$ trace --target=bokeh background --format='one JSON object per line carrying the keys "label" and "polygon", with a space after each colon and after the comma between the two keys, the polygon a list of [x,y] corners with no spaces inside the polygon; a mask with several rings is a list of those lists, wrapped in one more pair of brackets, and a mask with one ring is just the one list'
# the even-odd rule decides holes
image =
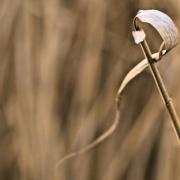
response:
{"label": "bokeh background", "polygon": [[[170,119],[164,107],[151,75],[148,70],[133,80],[123,93],[120,124],[112,136],[96,148],[80,156],[68,160],[60,166],[56,167],[58,161],[70,152],[78,150],[94,140],[98,136],[107,130],[112,123],[115,115],[115,97],[119,86],[126,73],[135,65],[143,59],[143,55],[139,46],[135,45],[132,36],[132,20],[138,10],[143,9],[157,9],[169,14],[180,30],[180,1],[176,0],[125,0],[12,0],[0,0],[0,7],[0,144],[0,180],[180,180],[180,147],[171,124]],[[169,92],[174,101],[177,111],[180,116],[180,60],[180,46],[178,46],[167,54],[158,65]],[[151,47],[155,53],[156,38],[152,35],[150,39]]]}

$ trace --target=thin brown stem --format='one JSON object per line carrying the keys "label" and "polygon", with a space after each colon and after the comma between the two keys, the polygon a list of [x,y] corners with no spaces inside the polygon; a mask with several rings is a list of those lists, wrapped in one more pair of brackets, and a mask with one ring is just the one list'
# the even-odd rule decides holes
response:
{"label": "thin brown stem", "polygon": [[160,93],[167,109],[172,121],[172,123],[174,127],[175,131],[179,141],[180,141],[180,122],[176,111],[173,103],[172,100],[168,94],[167,90],[161,76],[153,58],[152,58],[150,49],[146,41],[144,40],[141,44],[141,46],[143,50],[143,52],[149,63],[151,71],[157,86]]}

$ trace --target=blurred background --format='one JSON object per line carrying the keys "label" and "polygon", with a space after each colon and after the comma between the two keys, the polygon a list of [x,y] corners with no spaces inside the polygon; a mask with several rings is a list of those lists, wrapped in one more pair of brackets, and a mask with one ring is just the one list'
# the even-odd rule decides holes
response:
{"label": "blurred background", "polygon": [[[115,97],[119,86],[128,71],[144,58],[139,46],[135,45],[132,36],[132,20],[139,9],[158,9],[168,14],[180,30],[180,2],[176,0],[153,0],[149,1],[141,0],[114,0],[108,1],[99,0],[0,0],[0,134],[0,180],[180,180],[180,147],[169,118],[158,93],[151,75],[148,69],[132,81],[123,93],[120,122],[117,129],[111,137],[94,149],[75,158],[70,159],[56,168],[56,163],[67,154],[83,147],[105,132],[112,123],[115,115]],[[177,46],[158,63],[159,68],[169,92],[174,101],[177,111],[180,116],[180,81],[179,77],[180,67],[180,46]],[[152,37],[149,42],[155,53],[156,39]]]}

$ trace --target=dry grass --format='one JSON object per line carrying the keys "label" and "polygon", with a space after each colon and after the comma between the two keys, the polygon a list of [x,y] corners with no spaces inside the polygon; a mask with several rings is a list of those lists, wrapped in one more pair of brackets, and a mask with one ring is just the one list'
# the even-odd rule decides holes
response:
{"label": "dry grass", "polygon": [[[180,30],[180,4],[178,0],[148,1],[143,0],[135,1],[124,1],[82,0],[76,1],[44,0],[13,0],[1,0],[0,5],[0,101],[1,105],[0,118],[0,180],[60,180],[133,180],[178,180],[180,176],[180,149],[173,131],[168,114],[164,108],[149,71],[145,72],[130,84],[123,94],[120,121],[116,131],[110,138],[95,149],[76,158],[71,159],[58,168],[55,168],[56,162],[68,153],[79,149],[92,141],[106,130],[111,125],[115,115],[115,97],[121,81],[126,73],[143,58],[140,49],[134,45],[133,39],[131,34],[132,20],[137,10],[151,8],[162,10],[171,16]],[[174,101],[177,111],[180,112],[180,86],[179,73],[180,69],[179,54],[179,46],[168,54],[164,58],[158,65],[170,93]]]}

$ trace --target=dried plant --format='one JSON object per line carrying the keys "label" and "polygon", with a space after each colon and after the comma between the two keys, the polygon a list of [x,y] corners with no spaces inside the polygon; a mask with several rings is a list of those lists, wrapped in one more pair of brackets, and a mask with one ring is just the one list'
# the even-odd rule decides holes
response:
{"label": "dried plant", "polygon": [[[180,163],[179,142],[176,138],[172,124],[161,100],[150,72],[149,63],[145,56],[145,60],[139,47],[134,45],[134,41],[131,31],[132,20],[138,9],[158,9],[168,14],[180,30],[180,2],[176,0],[149,1],[141,0],[135,1],[129,0],[123,1],[113,0],[109,1],[99,0],[77,0],[73,1],[67,0],[1,0],[0,5],[0,136],[0,180],[117,180],[180,180]],[[141,29],[133,28],[136,37],[135,42],[139,44],[144,36],[152,52],[152,60],[156,59],[155,64],[161,73],[177,111],[180,112],[180,89],[179,76],[180,66],[179,55],[180,45],[173,49],[170,53],[165,53],[168,48],[165,44],[161,46],[161,42],[166,40],[158,33],[157,28],[138,19],[145,11],[137,14],[135,22]],[[163,57],[164,61],[157,61]],[[89,143],[97,139],[93,144]],[[69,158],[65,155],[70,153]]]}
{"label": "dried plant", "polygon": [[[179,34],[177,29],[172,20],[165,14],[159,11],[155,10],[147,10],[145,11],[140,11],[137,15],[135,19],[134,24],[136,31],[132,32],[134,33],[134,37],[137,44],[141,44],[142,49],[145,56],[148,61],[153,76],[160,94],[172,120],[173,125],[175,129],[175,133],[177,134],[178,138],[179,141],[180,139],[180,122],[177,113],[170,97],[169,96],[161,76],[155,64],[155,63],[161,59],[163,55],[170,51],[173,47],[177,45],[179,37]],[[163,40],[163,42],[160,47],[159,49],[159,53],[158,58],[156,57],[157,58],[152,57],[150,48],[145,39],[144,31],[139,29],[140,28],[136,22],[138,18],[142,22],[151,24],[157,30],[161,36]]]}
{"label": "dried plant", "polygon": [[[180,139],[180,122],[178,118],[177,114],[171,99],[168,94],[165,86],[163,82],[160,74],[155,64],[157,62],[178,43],[179,34],[177,29],[172,20],[165,14],[159,11],[155,10],[147,10],[143,11],[139,11],[134,20],[135,31],[133,31],[133,35],[136,43],[141,45],[143,52],[146,58],[143,60],[128,73],[121,84],[116,97],[116,113],[114,121],[110,128],[103,134],[98,138],[90,144],[76,152],[69,154],[59,161],[56,165],[57,168],[60,165],[65,161],[69,159],[80,155],[94,148],[108,138],[115,130],[119,123],[120,116],[120,112],[121,94],[128,83],[134,78],[142,72],[149,66],[157,86],[162,97],[166,107],[172,120],[172,122],[179,141]],[[148,45],[145,39],[146,36],[144,31],[138,26],[137,19],[144,23],[148,23],[152,25],[159,33],[163,40],[158,52],[153,54],[152,54]]]}

